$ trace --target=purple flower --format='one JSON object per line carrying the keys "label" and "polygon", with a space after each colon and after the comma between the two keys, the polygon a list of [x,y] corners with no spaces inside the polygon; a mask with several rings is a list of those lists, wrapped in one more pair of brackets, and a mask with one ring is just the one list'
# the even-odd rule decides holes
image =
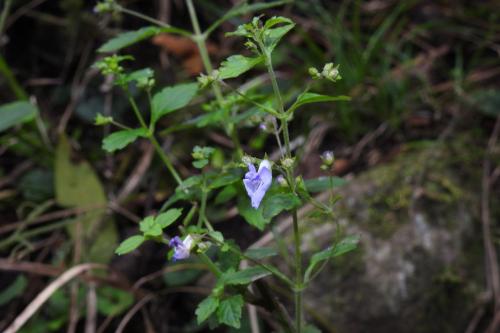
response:
{"label": "purple flower", "polygon": [[191,250],[194,244],[193,243],[193,238],[189,235],[183,240],[181,240],[179,236],[176,236],[170,240],[169,245],[169,246],[174,248],[174,250],[173,261],[180,260],[188,258],[190,254],[190,250]]}
{"label": "purple flower", "polygon": [[245,175],[243,181],[246,190],[251,200],[251,204],[253,208],[258,208],[266,192],[270,186],[272,181],[272,174],[270,162],[267,160],[262,160],[262,161],[257,172],[253,164],[248,164],[249,171]]}

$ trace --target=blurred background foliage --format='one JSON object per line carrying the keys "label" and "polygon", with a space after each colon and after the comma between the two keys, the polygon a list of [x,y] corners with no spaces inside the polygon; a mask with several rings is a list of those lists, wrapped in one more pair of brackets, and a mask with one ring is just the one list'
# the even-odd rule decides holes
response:
{"label": "blurred background foliage", "polygon": [[[81,0],[3,0],[0,33],[0,256],[0,328],[6,327],[52,279],[74,265],[87,262],[100,263],[109,267],[58,290],[21,331],[25,332],[83,331],[90,297],[96,297],[98,332],[121,330],[125,316],[135,304],[147,303],[127,326],[127,331],[168,332],[194,332],[208,329],[196,328],[193,313],[200,294],[206,293],[208,281],[196,260],[165,266],[166,250],[149,243],[134,255],[116,258],[113,252],[120,240],[132,235],[140,218],[156,212],[173,192],[175,185],[144,141],[112,156],[101,149],[101,139],[111,132],[109,127],[92,126],[98,112],[127,124],[134,120],[124,95],[90,66],[102,56],[95,50],[118,32],[137,29],[147,24],[131,16],[101,17],[93,13],[94,2]],[[387,327],[396,327],[399,332],[466,332],[484,331],[500,314],[489,309],[494,300],[485,296],[490,289],[491,262],[483,251],[485,201],[493,201],[488,210],[492,247],[499,249],[499,151],[497,141],[500,111],[500,14],[498,1],[358,0],[298,0],[264,11],[265,16],[284,15],[298,23],[292,34],[277,48],[275,60],[279,82],[290,98],[311,82],[306,70],[332,61],[339,64],[342,78],[336,85],[317,84],[320,93],[352,96],[352,102],[302,108],[292,123],[292,134],[300,148],[300,169],[307,179],[321,174],[319,153],[334,149],[336,158],[334,173],[353,181],[360,175],[389,163],[410,160],[410,166],[401,162],[402,174],[392,163],[387,175],[410,179],[408,186],[397,189],[383,187],[391,181],[379,174],[378,195],[373,195],[370,230],[379,237],[387,237],[411,210],[411,199],[422,190],[430,201],[455,202],[469,192],[477,237],[467,240],[469,249],[474,249],[476,287],[487,293],[467,300],[470,307],[465,314],[453,313],[427,330],[375,322],[372,326],[349,326],[335,315],[326,323],[315,317],[324,331],[387,332]],[[194,80],[203,68],[195,44],[179,37],[161,35],[126,49],[136,59],[128,65],[133,69],[152,67],[159,86]],[[210,127],[198,129],[188,121],[205,113],[199,108],[201,101],[161,122],[163,147],[170,150],[183,177],[192,174],[190,151],[194,145],[217,145],[212,164],[221,165],[231,157],[232,144],[221,130]],[[185,29],[192,30],[183,0],[123,0],[121,5]],[[215,67],[230,54],[241,50],[240,41],[223,35],[253,17],[248,14],[227,21],[213,33],[207,46]],[[208,209],[222,230],[244,248],[260,238],[258,232],[233,215],[227,205],[229,213]],[[448,271],[439,273],[435,281],[449,291],[449,298],[431,288],[427,297],[438,314],[456,297],[462,301],[462,275]],[[239,131],[246,152],[256,154],[276,150],[273,138],[250,123]],[[194,2],[204,28],[215,21],[238,1],[223,0]],[[264,76],[258,76],[247,84],[264,97],[272,90]],[[456,171],[460,181],[438,175],[428,181],[422,170],[440,171],[442,167]],[[416,151],[426,152],[414,159],[405,154]],[[397,319],[380,316],[381,322]],[[461,316],[460,324],[449,324]],[[138,96],[141,106],[148,102]],[[162,296],[153,300],[152,292]]]}

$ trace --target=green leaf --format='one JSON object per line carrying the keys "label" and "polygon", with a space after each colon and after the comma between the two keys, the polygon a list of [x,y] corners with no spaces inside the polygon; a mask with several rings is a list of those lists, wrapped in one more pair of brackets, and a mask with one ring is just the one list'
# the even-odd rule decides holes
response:
{"label": "green leaf", "polygon": [[[271,53],[284,35],[288,33],[295,25],[292,20],[282,17],[274,17],[268,20],[267,20],[264,26],[264,44],[268,52]],[[270,28],[278,24],[283,24],[285,25],[275,28]]]}
{"label": "green leaf", "polygon": [[198,87],[198,83],[188,83],[186,84],[181,84],[165,88],[159,92],[154,95],[152,102],[152,122],[155,123],[163,116],[169,113],[177,110],[187,105],[197,93]]}
{"label": "green leaf", "polygon": [[349,101],[352,99],[348,96],[341,95],[339,96],[332,96],[324,95],[313,93],[306,92],[299,95],[294,103],[287,112],[292,112],[301,106],[312,103],[324,102],[343,101]]}
{"label": "green leaf", "polygon": [[[118,236],[114,222],[111,217],[106,216],[107,199],[102,185],[98,177],[90,165],[84,160],[79,157],[77,164],[73,158],[68,139],[62,134],[59,139],[59,143],[56,150],[54,175],[56,200],[59,205],[66,207],[77,207],[87,210],[91,209],[86,213],[78,216],[78,222],[68,226],[68,231],[73,241],[83,238],[92,240],[91,244],[87,246],[83,249],[84,259],[90,262],[107,263],[113,256],[118,243]],[[78,234],[76,228],[78,223],[82,226],[81,230]]]}
{"label": "green leaf", "polygon": [[253,249],[248,249],[244,254],[248,257],[255,260],[259,260],[268,257],[277,255],[277,251],[273,248],[251,248]]}
{"label": "green leaf", "polygon": [[249,4],[245,2],[242,2],[229,10],[223,17],[218,20],[207,29],[205,33],[210,34],[214,30],[221,24],[226,21],[234,17],[258,11],[262,11],[266,9],[278,6],[292,2],[294,0],[282,0],[266,3],[259,3]]}
{"label": "green leaf", "polygon": [[229,185],[234,183],[238,181],[241,181],[242,177],[241,169],[232,169],[228,171],[217,176],[209,185],[209,189],[215,189]]}
{"label": "green leaf", "polygon": [[264,200],[262,204],[263,208],[263,217],[266,219],[270,219],[282,212],[284,210],[290,210],[300,205],[301,201],[297,196],[291,193],[279,193],[273,195],[267,196]]}
{"label": "green leaf", "polygon": [[151,37],[161,32],[162,30],[161,28],[153,26],[148,26],[135,31],[131,31],[122,33],[111,39],[101,46],[97,51],[101,53],[111,52],[115,52],[123,48],[131,45],[143,40]]}
{"label": "green leaf", "polygon": [[14,102],[0,106],[0,132],[18,124],[26,122],[32,120],[38,112],[38,110],[35,106],[28,102],[24,101],[18,101]]}
{"label": "green leaf", "polygon": [[235,186],[226,186],[223,190],[219,192],[215,198],[215,204],[221,204],[226,202],[230,200],[236,196],[237,192],[237,190]]}
{"label": "green leaf", "polygon": [[262,62],[264,58],[262,56],[254,57],[247,57],[240,55],[233,55],[226,59],[221,65],[219,69],[219,78],[224,79],[235,78],[251,69],[258,64]]}
{"label": "green leaf", "polygon": [[132,294],[128,292],[115,288],[105,286],[107,287],[101,287],[97,289],[97,308],[99,312],[103,315],[110,316],[114,316],[118,315],[123,312],[133,304],[134,298]]}
{"label": "green leaf", "polygon": [[140,222],[140,231],[144,233],[144,236],[149,237],[147,236],[153,237],[157,237],[162,235],[162,230],[161,226],[157,223],[156,222],[154,217],[152,216],[148,216]]}
{"label": "green leaf", "polygon": [[7,287],[3,287],[5,288],[0,292],[0,306],[2,306],[6,304],[16,297],[22,294],[26,288],[27,284],[27,280],[25,276],[23,275],[19,275],[14,281],[14,282]]}
{"label": "green leaf", "polygon": [[116,255],[122,255],[131,252],[141,245],[144,241],[144,237],[141,235],[135,235],[130,237],[123,241],[115,251]]}
{"label": "green leaf", "polygon": [[125,147],[129,144],[133,142],[139,137],[147,137],[147,130],[143,128],[137,128],[139,129],[123,130],[112,133],[103,140],[102,148],[108,152],[112,152],[121,149]]}
{"label": "green leaf", "polygon": [[259,279],[267,276],[271,274],[269,271],[261,267],[257,266],[258,267],[253,267],[242,270],[235,272],[224,273],[221,277],[221,282],[225,285],[243,285],[248,284]]}
{"label": "green leaf", "polygon": [[266,225],[270,222],[270,218],[265,218],[263,215],[263,204],[257,209],[251,207],[250,200],[247,196],[244,197],[240,196],[237,207],[240,215],[250,224],[262,231]]}
{"label": "green leaf", "polygon": [[216,310],[219,305],[219,300],[212,296],[208,296],[210,297],[205,298],[198,306],[195,312],[197,317],[197,322],[199,326],[202,323],[212,315]]}
{"label": "green leaf", "polygon": [[221,243],[225,242],[224,241],[224,238],[222,233],[218,231],[210,231],[208,235],[217,241]]}
{"label": "green leaf", "polygon": [[306,270],[305,275],[305,281],[308,281],[312,272],[317,266],[320,263],[330,258],[339,256],[351,251],[357,248],[359,241],[359,236],[355,235],[345,237],[344,239],[333,246],[326,249],[315,254],[311,258],[310,263]]}
{"label": "green leaf", "polygon": [[235,328],[240,328],[240,323],[242,308],[244,304],[243,297],[240,295],[236,295],[228,298],[222,301],[219,306],[217,310],[217,317],[220,323],[222,323]]}
{"label": "green leaf", "polygon": [[182,213],[182,209],[171,209],[161,214],[156,217],[156,223],[159,224],[162,229],[166,228],[167,227],[173,223],[180,217]]}
{"label": "green leaf", "polygon": [[196,160],[192,162],[193,166],[198,169],[201,169],[208,164],[209,161],[207,159],[203,159],[201,160]]}
{"label": "green leaf", "polygon": [[322,192],[330,189],[331,185],[335,188],[345,185],[348,182],[344,179],[339,177],[317,177],[319,178],[309,179],[304,181],[307,190],[312,193]]}
{"label": "green leaf", "polygon": [[146,68],[138,70],[137,70],[128,74],[124,74],[122,75],[118,78],[119,80],[118,84],[123,86],[127,83],[132,82],[136,82],[138,86],[140,82],[141,83],[144,83],[153,78],[154,77],[154,73],[152,69],[150,68]]}

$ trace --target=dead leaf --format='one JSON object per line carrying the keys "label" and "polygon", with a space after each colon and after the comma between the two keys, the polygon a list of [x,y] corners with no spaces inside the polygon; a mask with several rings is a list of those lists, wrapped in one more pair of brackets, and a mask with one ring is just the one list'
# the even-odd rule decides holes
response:
{"label": "dead leaf", "polygon": [[[166,52],[180,59],[185,70],[192,76],[197,76],[204,70],[203,62],[196,43],[190,39],[186,37],[173,36],[168,34],[161,34],[156,36],[152,39],[152,43],[162,48]],[[210,55],[217,53],[217,48],[213,43],[207,42],[207,50]]]}

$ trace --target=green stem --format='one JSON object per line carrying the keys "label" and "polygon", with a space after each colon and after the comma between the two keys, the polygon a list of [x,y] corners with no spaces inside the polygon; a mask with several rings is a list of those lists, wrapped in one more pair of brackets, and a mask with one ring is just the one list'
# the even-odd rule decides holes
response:
{"label": "green stem", "polygon": [[198,254],[199,259],[200,258],[202,262],[206,264],[209,269],[217,278],[221,276],[222,274],[221,270],[215,265],[215,264],[205,253],[201,252],[199,253]]}
{"label": "green stem", "polygon": [[7,82],[8,85],[12,91],[16,96],[17,99],[24,100],[28,100],[28,95],[24,90],[18,83],[9,67],[4,58],[0,54],[0,72]]}
{"label": "green stem", "polygon": [[4,4],[4,7],[0,16],[0,38],[1,38],[3,33],[3,29],[5,24],[6,19],[9,13],[11,4],[12,4],[12,0],[6,0]]}
{"label": "green stem", "polygon": [[303,310],[302,297],[303,287],[302,274],[302,255],[300,246],[301,244],[301,236],[299,231],[298,222],[297,212],[295,209],[293,212],[293,228],[294,234],[295,256],[296,284],[294,292],[295,306],[295,315],[296,329],[298,333],[301,333],[302,323]]}
{"label": "green stem", "polygon": [[246,101],[260,108],[274,116],[275,116],[279,117],[280,115],[277,111],[267,106],[257,102],[253,100],[247,96],[243,93],[224,82],[224,81],[221,80],[217,82],[219,82],[225,87],[229,89],[241,97]]}
{"label": "green stem", "polygon": [[265,52],[264,46],[260,46],[263,52],[264,53],[266,66],[269,74],[275,96],[277,100],[278,104],[278,110],[283,114],[285,113],[283,100],[280,91],[275,72],[274,71],[270,54],[266,51]]}
{"label": "green stem", "polygon": [[200,227],[201,227],[205,217],[206,204],[207,200],[207,195],[208,193],[205,187],[205,183],[204,182],[203,187],[201,190],[202,194],[201,195],[201,201],[199,213],[198,218],[197,226]]}
{"label": "green stem", "polygon": [[[202,33],[194,6],[192,0],[186,0],[187,7],[194,32],[192,38],[197,45],[205,70],[209,74],[213,73],[213,68],[207,48],[206,41],[208,34]],[[230,136],[236,148],[238,157],[243,156],[243,152],[241,145],[235,126],[231,123],[224,123],[227,132]],[[213,82],[212,89],[220,108],[226,109],[219,82]]]}
{"label": "green stem", "polygon": [[126,89],[125,91],[127,94],[129,101],[136,116],[142,128],[146,130],[148,134],[147,137],[154,147],[156,151],[175,180],[179,185],[183,184],[181,178],[175,169],[172,163],[158,142],[154,135],[149,129],[137,106],[134,99]]}
{"label": "green stem", "polygon": [[167,168],[179,186],[183,183],[181,178],[175,169],[172,163],[169,158],[164,151],[152,133],[149,137],[150,142],[152,143],[156,151],[157,152]]}
{"label": "green stem", "polygon": [[[301,333],[303,322],[303,308],[302,295],[304,286],[303,285],[302,258],[301,247],[301,237],[298,224],[297,208],[292,211],[293,223],[293,227],[295,254],[295,282],[294,286],[295,320],[296,332]],[[283,100],[279,88],[274,70],[272,65],[271,56],[265,49],[263,44],[260,42],[260,47],[265,58],[266,65],[270,78],[280,114],[285,115]],[[288,123],[288,117],[280,117],[283,132],[283,136],[286,152],[286,157],[290,159],[291,153]],[[286,169],[286,174],[292,191],[296,196],[296,185],[292,167]]]}
{"label": "green stem", "polygon": [[164,22],[155,19],[146,15],[144,15],[140,13],[133,10],[128,9],[124,7],[118,5],[117,4],[116,9],[124,13],[141,19],[161,27],[169,30],[167,31],[173,33],[187,37],[191,37],[191,33],[188,31],[178,28],[172,26]]}

